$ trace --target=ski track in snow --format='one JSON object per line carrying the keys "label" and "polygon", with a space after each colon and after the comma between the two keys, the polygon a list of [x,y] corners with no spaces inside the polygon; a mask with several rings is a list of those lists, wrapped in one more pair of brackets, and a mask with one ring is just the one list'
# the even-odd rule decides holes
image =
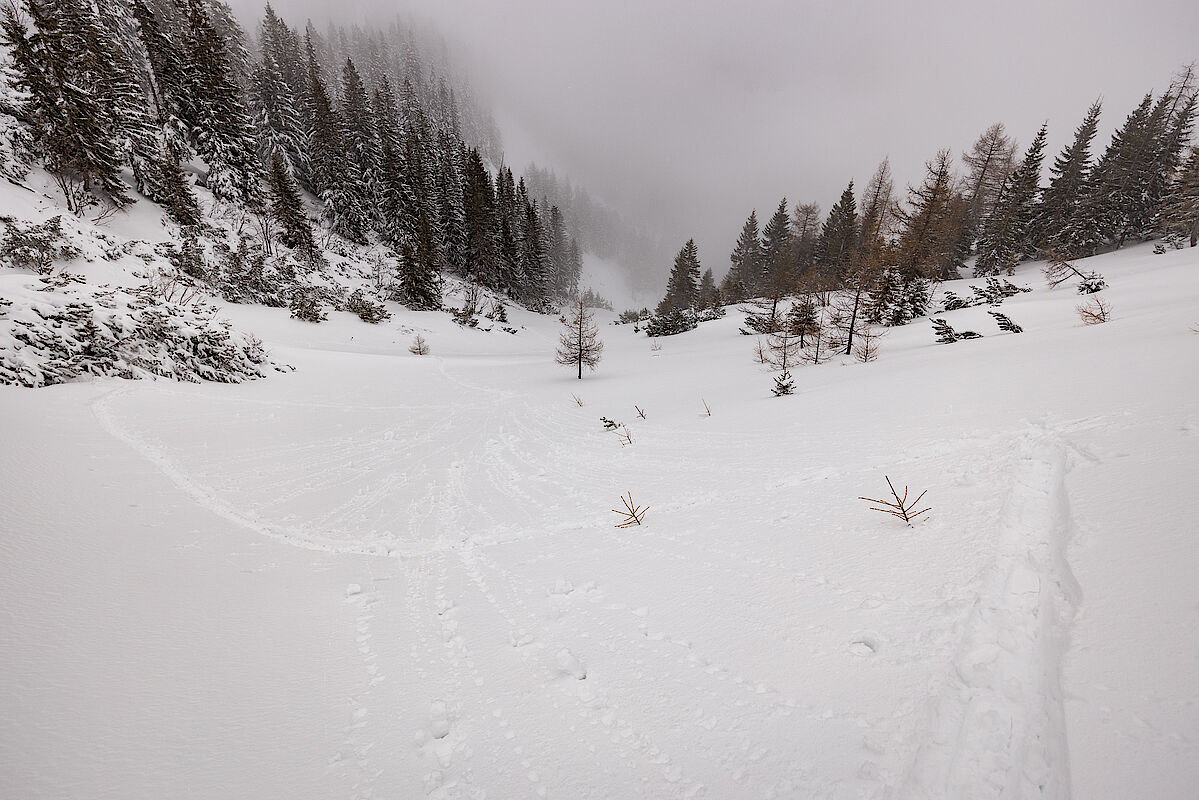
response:
{"label": "ski track in snow", "polygon": [[904,782],[892,796],[899,798],[1001,798],[1008,800],[1033,797],[1066,800],[1071,797],[1069,768],[1059,664],[1081,592],[1064,557],[1073,527],[1065,483],[1067,443],[1043,429],[1029,433],[1021,440],[1016,467],[1000,517],[996,558],[982,579],[980,592],[964,626],[952,670],[929,711],[929,722]]}

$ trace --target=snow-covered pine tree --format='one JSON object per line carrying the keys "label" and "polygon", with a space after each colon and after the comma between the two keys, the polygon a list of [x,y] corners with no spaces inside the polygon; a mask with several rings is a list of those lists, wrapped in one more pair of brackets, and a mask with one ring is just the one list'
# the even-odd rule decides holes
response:
{"label": "snow-covered pine tree", "polygon": [[442,259],[446,270],[460,276],[466,276],[466,248],[467,244],[466,223],[463,189],[463,164],[464,154],[459,140],[446,130],[438,136],[438,153],[437,190],[443,245]]}
{"label": "snow-covered pine tree", "polygon": [[439,271],[436,237],[427,215],[422,209],[418,223],[418,233],[415,244],[404,243],[401,250],[399,278],[399,293],[401,301],[410,308],[422,310],[440,309],[442,300],[441,279]]}
{"label": "snow-covered pine tree", "polygon": [[340,119],[342,126],[342,139],[351,172],[345,181],[346,189],[354,194],[354,205],[361,210],[365,227],[376,229],[380,228],[379,210],[382,191],[382,163],[381,148],[374,117],[363,82],[353,61],[347,57],[342,70],[342,97]]}
{"label": "snow-covered pine tree", "polygon": [[406,243],[415,250],[419,217],[419,205],[407,175],[407,167],[404,155],[404,144],[400,133],[398,113],[389,83],[384,77],[376,89],[372,102],[375,128],[380,142],[380,206],[378,218],[380,236],[398,254]]}
{"label": "snow-covered pine tree", "polygon": [[321,74],[311,36],[308,41],[309,85],[309,120],[307,158],[310,184],[322,203],[321,217],[334,233],[354,243],[365,244],[367,240],[367,220],[365,212],[358,203],[359,194],[346,184],[356,178],[355,172],[346,153],[340,116],[334,107]]}
{"label": "snow-covered pine tree", "polygon": [[196,197],[178,160],[178,156],[164,143],[160,149],[159,158],[153,167],[153,180],[155,184],[155,199],[175,222],[183,228],[201,224],[201,213]]}
{"label": "snow-covered pine tree", "polygon": [[794,382],[789,370],[798,359],[802,349],[799,338],[784,326],[779,330],[767,336],[765,348],[758,348],[763,362],[779,371],[771,391],[776,397],[793,394]]}
{"label": "snow-covered pine tree", "polygon": [[791,290],[794,278],[789,257],[791,238],[790,221],[786,198],[783,198],[762,231],[761,243],[762,271],[762,282],[770,295],[783,295]]}
{"label": "snow-covered pine tree", "polygon": [[286,167],[293,175],[305,170],[304,133],[296,99],[271,53],[268,49],[264,54],[262,61],[255,65],[251,78],[251,90],[249,95],[258,143],[258,157],[269,167],[273,154],[278,154]]}
{"label": "snow-covered pine tree", "polygon": [[1001,331],[1013,333],[1023,333],[1023,328],[1010,319],[1011,318],[1000,312],[989,310],[987,311],[995,320]]}
{"label": "snow-covered pine tree", "polygon": [[1102,107],[1101,100],[1096,100],[1089,108],[1083,120],[1076,129],[1073,140],[1056,158],[1050,169],[1050,181],[1044,192],[1033,227],[1033,238],[1038,248],[1047,251],[1059,251],[1068,257],[1075,248],[1065,235],[1069,223],[1078,214],[1091,170],[1091,158],[1090,147],[1096,134]]}
{"label": "snow-covered pine tree", "polygon": [[310,261],[317,257],[316,243],[310,222],[305,212],[300,192],[284,160],[282,153],[276,151],[271,154],[270,166],[267,176],[269,191],[269,216],[279,228],[278,238],[287,246],[301,253]]}
{"label": "snow-covered pine tree", "polygon": [[[95,60],[83,52],[86,46],[81,34],[91,27],[83,21],[91,11],[75,0],[51,4],[26,0],[21,7],[10,5],[3,8],[3,43],[9,48],[18,89],[26,93],[32,135],[42,151],[47,170],[55,176],[71,213],[81,214],[92,196],[99,196],[118,206],[131,202],[119,174],[125,155],[120,133],[104,106],[104,97],[95,91],[94,76],[88,74],[88,66],[95,66]],[[27,30],[21,11],[29,18],[32,28]]]}
{"label": "snow-covered pine tree", "polygon": [[1048,126],[1042,125],[1019,165],[1011,174],[985,223],[974,272],[976,276],[988,275],[1011,274],[1017,262],[1032,250],[1032,235],[1040,189],[1039,183]]}
{"label": "snow-covered pine tree", "polygon": [[1190,156],[1177,176],[1165,200],[1158,224],[1161,231],[1167,235],[1172,234],[1188,241],[1191,247],[1195,247],[1199,242],[1199,147],[1192,147]]}
{"label": "snow-covered pine tree", "polygon": [[468,154],[464,179],[464,201],[467,234],[466,263],[467,273],[483,285],[495,288],[499,282],[499,251],[497,237],[499,226],[494,187],[491,176],[487,170],[477,149],[472,148]]}
{"label": "snow-covered pine tree", "polygon": [[952,343],[957,342],[958,338],[954,330],[944,319],[939,318],[935,318],[931,320],[937,343]]}
{"label": "snow-covered pine tree", "polygon": [[[235,56],[230,47],[239,43],[218,31],[205,0],[179,0],[184,7],[187,27],[183,42],[187,95],[195,107],[191,135],[196,150],[208,165],[208,172],[203,182],[218,199],[253,206],[259,202],[261,166],[257,156],[255,133],[237,77]],[[230,17],[222,20],[222,27],[237,26]]]}
{"label": "snow-covered pine tree", "polygon": [[1150,92],[1129,115],[1122,126],[1115,132],[1103,155],[1092,171],[1085,195],[1075,215],[1067,224],[1063,237],[1068,246],[1066,256],[1077,257],[1092,255],[1102,246],[1112,242],[1118,249],[1129,236],[1139,236],[1145,231],[1157,209],[1153,197],[1154,174],[1159,156],[1158,145],[1168,120],[1168,106],[1159,101],[1156,105]]}

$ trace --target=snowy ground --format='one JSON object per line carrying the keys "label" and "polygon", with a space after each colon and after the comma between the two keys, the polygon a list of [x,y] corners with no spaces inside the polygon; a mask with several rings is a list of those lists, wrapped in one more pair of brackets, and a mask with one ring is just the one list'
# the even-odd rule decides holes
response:
{"label": "snowy ground", "polygon": [[[1078,322],[1072,288],[1047,289],[1031,265],[1014,280],[1037,287],[1003,305],[1027,333],[999,335],[983,308],[945,314],[951,324],[987,334],[979,340],[935,346],[927,320],[887,334],[879,361],[798,369],[796,396],[775,399],[734,316],[653,346],[628,326],[602,328],[607,348],[599,371],[580,382],[552,361],[557,320],[512,311],[519,334],[457,330],[444,315],[403,312],[377,329],[341,313],[319,327],[289,320],[285,311],[228,306],[228,317],[259,334],[296,372],[237,386],[106,380],[34,390],[0,387],[0,609],[0,796],[15,798],[811,798],[1186,798],[1199,786],[1199,510],[1198,259],[1194,250],[1157,256],[1142,246],[1092,262],[1108,279],[1115,321],[1087,329]],[[928,491],[932,514],[911,530],[855,499],[886,492],[884,476]],[[621,531],[611,510],[625,491],[650,508],[645,526]],[[598,423],[601,414],[627,423],[634,444],[624,447]],[[424,330],[433,356],[407,353],[413,330]]]}

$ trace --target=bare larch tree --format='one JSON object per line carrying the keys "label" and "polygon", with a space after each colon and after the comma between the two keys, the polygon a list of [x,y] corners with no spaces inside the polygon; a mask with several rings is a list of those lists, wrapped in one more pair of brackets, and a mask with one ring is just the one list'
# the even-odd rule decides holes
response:
{"label": "bare larch tree", "polygon": [[598,329],[594,322],[593,315],[582,299],[576,299],[571,306],[571,315],[569,319],[564,315],[561,319],[564,326],[556,356],[556,363],[567,366],[577,365],[578,379],[582,379],[582,372],[584,364],[593,371],[600,360],[604,343],[598,338]]}

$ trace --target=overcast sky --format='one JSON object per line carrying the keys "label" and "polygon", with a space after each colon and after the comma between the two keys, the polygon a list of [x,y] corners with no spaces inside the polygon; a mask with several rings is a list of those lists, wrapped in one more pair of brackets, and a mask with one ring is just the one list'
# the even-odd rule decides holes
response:
{"label": "overcast sky", "polygon": [[[826,211],[851,177],[861,188],[883,156],[890,156],[898,188],[921,177],[924,162],[943,146],[960,154],[991,122],[1002,121],[1024,146],[1046,119],[1054,153],[1068,139],[1094,97],[1105,97],[1103,141],[1147,90],[1164,88],[1179,65],[1199,59],[1199,1],[1085,2],[1078,0],[1017,0],[995,4],[959,0],[811,3],[750,1],[730,2],[642,0],[457,2],[432,0],[276,0],[273,7],[294,26],[310,15],[321,27],[331,12],[340,24],[407,11],[431,19],[442,30],[453,54],[471,71],[472,81],[490,101],[504,135],[510,164],[521,169],[532,159],[563,172],[622,210],[657,224],[670,239],[697,238],[704,263],[722,274],[740,227],[752,207],[765,219],[784,195],[793,203],[815,199]],[[233,0],[239,15],[258,16],[261,4],[252,0]]]}

